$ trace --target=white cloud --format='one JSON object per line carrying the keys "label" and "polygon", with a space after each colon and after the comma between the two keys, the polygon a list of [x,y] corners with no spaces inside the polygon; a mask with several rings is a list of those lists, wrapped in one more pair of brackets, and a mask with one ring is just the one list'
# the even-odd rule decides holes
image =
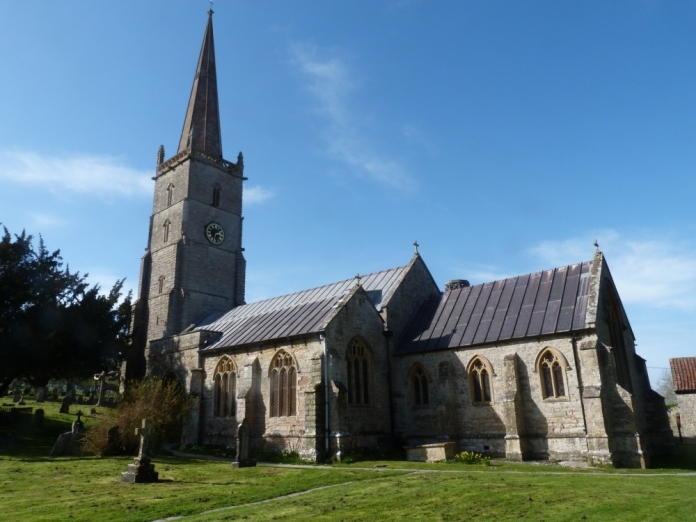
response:
{"label": "white cloud", "polygon": [[125,165],[117,158],[84,154],[57,156],[42,155],[36,152],[8,150],[0,150],[0,164],[4,165],[0,171],[0,179],[13,183],[42,188],[54,192],[64,191],[85,194],[93,194],[107,196],[115,195],[124,197],[149,196],[152,192],[151,172],[139,171]]}
{"label": "white cloud", "polygon": [[274,197],[275,193],[268,189],[264,188],[260,186],[253,186],[249,187],[244,187],[243,192],[243,200],[245,204],[257,204],[262,203]]}
{"label": "white cloud", "polygon": [[[96,284],[100,286],[101,293],[106,295],[113,287],[118,280],[122,278],[116,276],[106,268],[95,268],[88,271],[87,282],[92,286]],[[137,299],[137,293],[136,293],[138,281],[126,279],[121,292],[121,299],[124,299],[130,290],[133,294],[133,300]]]}
{"label": "white cloud", "polygon": [[360,111],[349,105],[349,97],[359,86],[354,74],[348,67],[344,61],[336,57],[318,58],[322,51],[315,46],[295,45],[291,49],[292,59],[307,82],[306,86],[317,102],[317,113],[326,119],[325,137],[330,156],[356,169],[360,175],[397,189],[409,191],[415,189],[415,181],[403,164],[374,150],[374,145],[365,138],[366,132],[357,121],[356,115]]}
{"label": "white cloud", "polygon": [[612,230],[600,231],[593,237],[575,238],[559,242],[545,241],[531,249],[531,253],[554,266],[573,263],[590,259],[593,253],[592,240],[596,237],[609,265],[623,302],[657,308],[670,308],[688,311],[696,309],[696,246],[688,242],[653,233],[648,237],[625,237]]}
{"label": "white cloud", "polygon": [[39,213],[29,213],[28,216],[33,222],[36,226],[41,228],[56,227],[61,227],[65,225],[69,224],[69,220],[59,216],[49,214]]}

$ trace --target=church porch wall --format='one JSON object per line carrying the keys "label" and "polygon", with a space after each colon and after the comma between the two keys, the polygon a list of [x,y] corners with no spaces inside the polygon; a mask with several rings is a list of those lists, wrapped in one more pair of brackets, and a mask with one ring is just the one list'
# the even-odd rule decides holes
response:
{"label": "church porch wall", "polygon": [[[329,417],[333,451],[338,450],[336,436],[351,436],[350,443],[353,447],[360,444],[368,444],[372,449],[377,447],[378,439],[390,436],[389,376],[386,341],[383,322],[368,297],[360,290],[350,298],[330,321],[325,331],[325,342],[330,358],[330,381],[342,384],[342,390],[332,385]],[[369,404],[348,404],[347,392],[348,380],[346,365],[349,343],[358,336],[369,345],[371,352],[371,382],[368,390]]]}

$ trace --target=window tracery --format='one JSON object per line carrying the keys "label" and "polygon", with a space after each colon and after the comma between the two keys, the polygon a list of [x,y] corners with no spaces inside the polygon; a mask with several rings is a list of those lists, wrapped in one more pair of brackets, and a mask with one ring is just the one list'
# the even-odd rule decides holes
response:
{"label": "window tracery", "polygon": [[492,399],[491,376],[492,371],[489,364],[481,357],[476,357],[469,365],[469,377],[472,401],[475,404],[491,403]]}
{"label": "window tracery", "polygon": [[173,193],[174,185],[170,183],[167,188],[167,207],[171,206],[173,198]]}
{"label": "window tracery", "polygon": [[214,380],[215,386],[214,391],[214,415],[217,417],[234,417],[236,413],[236,371],[234,363],[231,358],[227,356],[223,356],[217,365],[214,374]]}
{"label": "window tracery", "polygon": [[429,404],[428,376],[425,370],[420,364],[416,364],[411,370],[409,377],[411,403],[416,406],[424,406]]}
{"label": "window tracery", "polygon": [[347,373],[348,403],[366,405],[370,404],[371,396],[371,373],[371,354],[370,349],[366,342],[359,338],[354,338],[348,346],[346,361]]}
{"label": "window tracery", "polygon": [[297,376],[296,378],[297,371],[294,359],[288,352],[281,350],[274,358],[271,364],[269,375],[270,381],[270,417],[291,416],[297,415]]}
{"label": "window tracery", "polygon": [[163,226],[163,240],[165,243],[169,241],[170,227],[171,223],[169,219],[166,219]]}
{"label": "window tracery", "polygon": [[539,361],[539,372],[541,380],[541,388],[544,399],[555,398],[566,398],[566,392],[565,373],[561,358],[551,350],[547,350],[542,355]]}

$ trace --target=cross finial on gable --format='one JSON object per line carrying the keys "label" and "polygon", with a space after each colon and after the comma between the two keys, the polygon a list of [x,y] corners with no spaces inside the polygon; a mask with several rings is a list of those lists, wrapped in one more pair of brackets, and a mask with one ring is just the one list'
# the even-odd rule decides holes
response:
{"label": "cross finial on gable", "polygon": [[356,285],[359,286],[361,283],[361,277],[359,273],[357,273],[355,277],[357,281]]}
{"label": "cross finial on gable", "polygon": [[594,245],[596,250],[594,251],[598,252],[599,250],[599,245],[597,239],[595,239],[593,245]]}
{"label": "cross finial on gable", "polygon": [[210,6],[210,10],[209,8],[208,14],[211,15],[214,13],[213,8],[213,0],[209,0]]}
{"label": "cross finial on gable", "polygon": [[415,248],[415,254],[419,254],[419,250],[418,249],[420,245],[419,244],[416,239],[413,244]]}

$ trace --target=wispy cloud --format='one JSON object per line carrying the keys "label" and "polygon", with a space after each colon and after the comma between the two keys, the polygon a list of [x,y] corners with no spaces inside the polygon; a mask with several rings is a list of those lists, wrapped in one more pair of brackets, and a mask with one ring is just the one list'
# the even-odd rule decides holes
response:
{"label": "wispy cloud", "polygon": [[140,171],[127,166],[115,157],[81,154],[57,156],[44,155],[30,151],[0,150],[0,161],[4,167],[0,171],[0,179],[13,183],[31,186],[55,192],[61,191],[109,196],[117,195],[123,197],[150,196],[152,192],[151,172]]}
{"label": "wispy cloud", "polygon": [[69,220],[63,217],[49,214],[41,213],[29,213],[28,216],[33,222],[36,226],[44,229],[50,227],[61,227],[69,224]]}
{"label": "wispy cloud", "polygon": [[696,310],[696,246],[691,242],[663,236],[659,239],[653,239],[659,234],[651,234],[651,237],[630,237],[624,236],[613,230],[604,230],[593,236],[574,238],[559,242],[545,241],[530,250],[532,254],[555,266],[572,263],[589,259],[593,252],[592,241],[595,237],[599,240],[600,249],[604,252],[622,299],[625,303],[638,304],[649,307],[680,309],[686,311]]}
{"label": "wispy cloud", "polygon": [[248,187],[244,187],[243,192],[244,204],[259,204],[264,202],[274,197],[276,195],[273,191],[260,186],[252,186]]}
{"label": "wispy cloud", "polygon": [[329,54],[315,46],[297,44],[291,47],[292,60],[305,80],[307,89],[315,97],[317,114],[325,119],[325,136],[330,156],[355,169],[359,175],[400,190],[409,191],[415,189],[415,181],[405,166],[401,162],[378,151],[366,136],[368,131],[360,126],[357,116],[360,111],[350,104],[350,96],[360,88],[355,75],[344,60],[336,56],[326,57],[319,56]]}

